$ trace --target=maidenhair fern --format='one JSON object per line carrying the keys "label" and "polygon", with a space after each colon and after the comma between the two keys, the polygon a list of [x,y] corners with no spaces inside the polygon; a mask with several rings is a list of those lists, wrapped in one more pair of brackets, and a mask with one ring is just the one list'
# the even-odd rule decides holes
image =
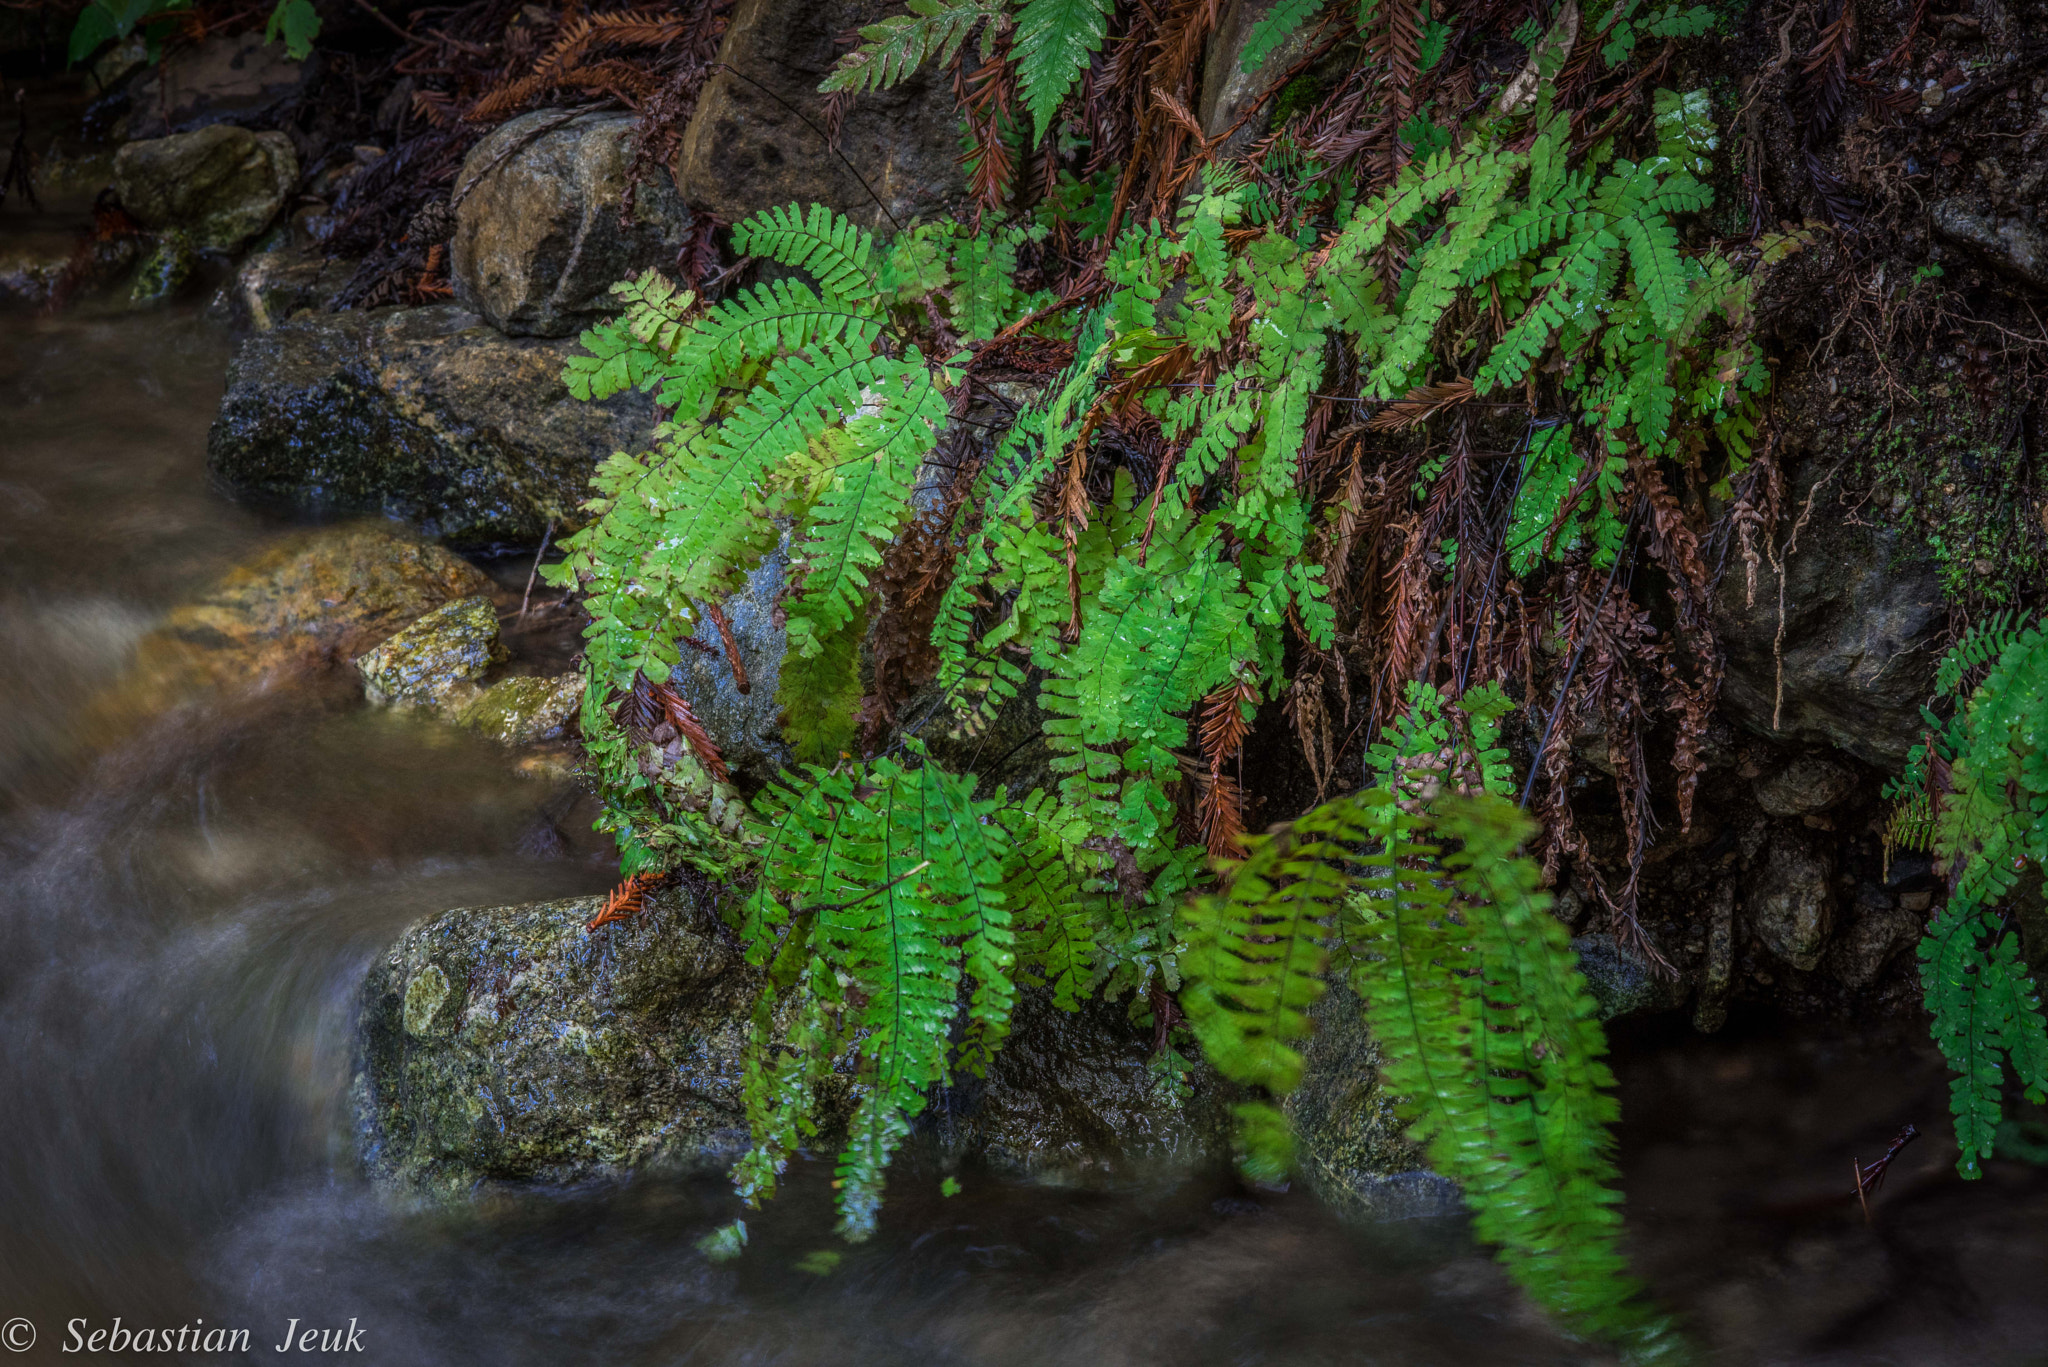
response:
{"label": "maidenhair fern", "polygon": [[[1256,838],[1230,874],[1228,891],[1192,904],[1185,1003],[1207,1056],[1229,1077],[1278,1097],[1299,1082],[1310,1011],[1333,965],[1355,989],[1387,1060],[1383,1080],[1436,1169],[1461,1181],[1479,1236],[1498,1245],[1509,1267],[1541,1303],[1584,1332],[1631,1344],[1646,1358],[1672,1349],[1666,1328],[1638,1303],[1618,1248],[1619,1222],[1609,1128],[1617,1115],[1597,1011],[1533,863],[1515,850],[1534,828],[1501,794],[1508,778],[1491,733],[1507,704],[1493,688],[1454,706],[1418,685],[1403,724],[1374,754],[1379,786],[1315,809],[1279,834]],[[1293,1164],[1287,1127],[1270,1102],[1240,1106],[1240,1147],[1253,1176],[1282,1178]]]}
{"label": "maidenhair fern", "polygon": [[2048,634],[2007,611],[1976,627],[1945,655],[1937,670],[1938,692],[1954,698],[1972,672],[1989,669],[1946,725],[1930,714],[1928,741],[1911,751],[1905,776],[1887,792],[1899,801],[1886,843],[1932,849],[1946,863],[1951,890],[1946,906],[1932,920],[1920,945],[1921,978],[1935,1039],[1956,1075],[1951,1088],[1962,1175],[1975,1178],[1993,1151],[2004,1108],[2007,1072],[2032,1103],[2048,1098],[2048,1036],[2036,987],[2019,954],[2018,935],[2007,899],[2025,871],[2048,862],[2048,705]]}
{"label": "maidenhair fern", "polygon": [[[1619,1272],[1601,1033],[1501,796],[1514,786],[1497,728],[1511,705],[1498,684],[1476,683],[1453,700],[1417,680],[1365,759],[1371,787],[1237,848],[1245,814],[1229,760],[1268,703],[1310,710],[1300,680],[1338,650],[1339,554],[1359,505],[1328,500],[1316,453],[1341,418],[1468,403],[1531,405],[1537,436],[1523,457],[1505,572],[1519,579],[1573,555],[1609,565],[1623,539],[1625,471],[1681,452],[1679,430],[1739,422],[1760,382],[1742,326],[1746,287],[1720,255],[1684,249],[1674,219],[1702,207],[1713,132],[1703,100],[1660,93],[1655,152],[1631,162],[1611,136],[1583,146],[1545,91],[1533,110],[1457,129],[1371,192],[1280,138],[1256,168],[1212,163],[1191,172],[1169,215],[1123,226],[1079,287],[1043,288],[1079,229],[1057,207],[1088,198],[1097,235],[1122,216],[1109,189],[1063,185],[1031,224],[913,223],[884,245],[822,206],[761,213],[734,228],[733,250],[784,270],[711,305],[652,273],[617,288],[624,312],[588,334],[565,379],[579,398],[650,389],[667,414],[646,451],[613,456],[553,582],[580,587],[589,610],[584,736],[629,873],[698,863],[751,888],[735,927],[765,977],[744,1084],[753,1143],[733,1175],[750,1203],[771,1195],[791,1153],[818,1140],[821,1082],[850,1074],[856,1107],[837,1162],[842,1230],[855,1238],[873,1228],[887,1165],[936,1087],[998,1053],[1020,988],[1038,986],[1065,1009],[1096,993],[1127,997],[1140,1016],[1176,994],[1215,1066],[1260,1094],[1239,1113],[1247,1167],[1269,1179],[1288,1170],[1287,1126],[1270,1103],[1298,1081],[1309,1008],[1334,974],[1356,987],[1418,1139],[1468,1193],[1481,1231],[1538,1297],[1592,1334],[1651,1341]],[[773,554],[789,557],[778,703],[796,760],[749,801],[698,780],[689,750],[613,714],[667,680],[714,607]],[[1100,0],[916,0],[909,14],[870,27],[827,85],[867,90],[1006,35],[1022,99],[1042,136],[1107,30]],[[972,738],[1019,712],[1032,718],[1049,785],[1019,794],[946,770],[927,741]],[[881,674],[907,648],[926,663],[913,721]],[[1428,499],[1442,460],[1407,468],[1393,487]],[[1008,365],[1031,379],[990,383],[979,368]]]}

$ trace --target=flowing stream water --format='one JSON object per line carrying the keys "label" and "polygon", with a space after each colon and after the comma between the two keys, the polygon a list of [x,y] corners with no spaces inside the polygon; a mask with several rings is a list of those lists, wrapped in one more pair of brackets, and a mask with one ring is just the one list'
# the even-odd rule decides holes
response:
{"label": "flowing stream water", "polygon": [[[233,505],[205,481],[204,438],[221,390],[230,339],[196,314],[136,318],[9,321],[0,331],[0,1161],[0,1320],[28,1320],[37,1340],[0,1362],[121,1360],[76,1348],[95,1329],[248,1329],[247,1352],[154,1353],[153,1361],[333,1360],[391,1364],[1401,1364],[1603,1363],[1530,1312],[1456,1221],[1346,1228],[1302,1193],[1247,1192],[1225,1175],[1074,1190],[975,1176],[950,1200],[909,1161],[874,1242],[848,1249],[831,1238],[827,1163],[800,1173],[737,1264],[707,1263],[694,1241],[734,1211],[721,1182],[668,1180],[497,1197],[461,1212],[404,1211],[379,1198],[353,1167],[347,1101],[353,997],[368,959],[424,913],[600,891],[613,870],[596,838],[573,831],[566,850],[522,854],[543,798],[501,750],[366,709],[343,668],[296,686],[167,715],[113,738],[83,732],[80,703],[128,668],[132,645],[164,609],[288,530]],[[1954,1177],[1941,1067],[1913,1024],[1867,1029],[1739,1018],[1719,1037],[1694,1037],[1679,1022],[1617,1032],[1630,1252],[1651,1290],[1717,1362],[2048,1364],[2048,1183],[2041,1168],[2001,1161],[1974,1185]],[[1930,1135],[1901,1159],[1867,1224],[1849,1192],[1852,1157],[1873,1158],[1908,1120]],[[355,1328],[355,1353],[277,1352],[291,1320],[300,1328]]]}

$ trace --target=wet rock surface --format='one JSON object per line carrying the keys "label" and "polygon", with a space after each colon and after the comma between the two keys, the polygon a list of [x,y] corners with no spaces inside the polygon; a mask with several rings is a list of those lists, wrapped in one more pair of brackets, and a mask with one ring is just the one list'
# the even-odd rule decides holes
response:
{"label": "wet rock surface", "polygon": [[209,439],[209,468],[223,483],[252,500],[319,515],[383,513],[457,544],[536,544],[552,521],[558,534],[579,525],[590,470],[612,450],[644,446],[655,422],[650,399],[634,391],[597,405],[570,398],[559,374],[574,342],[507,338],[461,308],[431,308],[307,316],[244,339],[229,368],[228,390]]}
{"label": "wet rock surface", "polygon": [[126,211],[147,228],[184,230],[200,248],[231,251],[247,243],[274,220],[299,176],[298,162],[289,139],[279,132],[255,133],[234,125],[218,124],[197,131],[125,144],[116,155],[113,168],[114,186]]}
{"label": "wet rock surface", "polygon": [[819,85],[840,55],[839,35],[874,23],[899,9],[887,0],[739,0],[718,56],[723,66],[708,79],[674,162],[674,178],[684,201],[730,222],[776,206],[824,203],[867,228],[887,231],[920,215],[931,217],[965,192],[953,99],[944,74],[926,70],[888,89],[865,92],[845,112],[835,153],[819,132],[829,121]]}
{"label": "wet rock surface", "polygon": [[1384,1058],[1363,1020],[1361,1004],[1348,987],[1335,983],[1311,1009],[1316,1031],[1303,1048],[1304,1070],[1301,1083],[1282,1106],[1297,1134],[1297,1159],[1303,1179],[1321,1199],[1349,1217],[1369,1219],[1402,1219],[1450,1214],[1461,1208],[1461,1197],[1454,1183],[1428,1170],[1420,1151],[1405,1137],[1403,1125],[1378,1080]]}
{"label": "wet rock surface", "polygon": [[1832,859],[1816,844],[1787,827],[1774,832],[1764,862],[1749,873],[1748,905],[1750,920],[1757,935],[1771,951],[1798,969],[1814,970],[1834,925],[1835,902]]}
{"label": "wet rock surface", "polygon": [[503,656],[495,607],[488,596],[478,595],[453,601],[431,611],[353,662],[363,681],[366,696],[373,705],[400,708],[444,708],[452,703],[473,701],[480,691],[473,682]]}
{"label": "wet rock surface", "polygon": [[507,745],[526,745],[563,738],[573,731],[586,684],[580,672],[547,677],[524,675],[506,677],[489,686],[454,716],[456,723]]}
{"label": "wet rock surface", "polygon": [[248,256],[225,291],[222,302],[238,322],[258,331],[267,331],[305,310],[320,310],[348,280],[353,262],[329,259],[317,251],[306,251],[281,243],[265,251],[260,249]]}
{"label": "wet rock surface", "polygon": [[946,1147],[976,1155],[993,1168],[1016,1175],[1081,1177],[1089,1173],[1163,1166],[1189,1168],[1228,1161],[1230,1104],[1236,1094],[1229,1084],[1200,1063],[1184,1071],[1159,1066],[1149,1033],[1130,1022],[1126,1002],[1091,999],[1073,1013],[1059,1011],[1043,991],[1021,993],[1011,1035],[982,1079],[963,1074],[947,1092],[930,1123]]}
{"label": "wet rock surface", "polygon": [[620,209],[634,157],[636,117],[626,113],[572,113],[551,109],[532,112],[503,124],[471,150],[455,185],[456,226],[451,245],[451,274],[458,302],[510,335],[567,336],[617,312],[610,285],[657,266],[671,271],[689,235],[690,217],[668,176],[658,172],[637,186],[630,224],[622,225]]}
{"label": "wet rock surface", "polygon": [[656,897],[640,919],[593,934],[584,929],[602,899],[452,911],[418,926],[373,965],[363,990],[355,1096],[363,1162],[371,1174],[405,1192],[427,1197],[460,1195],[490,1181],[566,1183],[648,1167],[709,1168],[728,1160],[745,1145],[741,1062],[756,981],[724,940],[707,933],[678,898]]}
{"label": "wet rock surface", "polygon": [[[416,925],[371,967],[362,996],[354,1093],[363,1159],[370,1172],[403,1192],[456,1197],[489,1182],[570,1182],[646,1169],[722,1168],[744,1145],[743,1058],[759,978],[712,916],[713,892],[670,889],[651,896],[641,917],[587,932],[602,898],[452,911]],[[1221,1168],[1231,1162],[1229,1107],[1238,1095],[1202,1063],[1167,1068],[1123,1002],[1093,1000],[1073,1014],[1057,1010],[1043,991],[1021,994],[1009,1037],[984,1078],[963,1075],[935,1098],[918,1125],[942,1147],[1010,1174],[1064,1182],[1145,1171]],[[1377,1054],[1359,1022],[1354,998],[1332,995],[1333,1026],[1312,1044],[1308,1082],[1290,1105],[1319,1180],[1350,1213],[1379,1218],[1445,1213],[1458,1203],[1454,1187],[1425,1173],[1377,1086]],[[820,1146],[829,1149],[854,1100],[851,1081],[823,1092]]]}
{"label": "wet rock surface", "polygon": [[1663,970],[1607,931],[1576,936],[1571,944],[1603,1020],[1658,1013],[1683,1005],[1691,989],[1681,976]]}
{"label": "wet rock surface", "polygon": [[289,537],[173,610],[139,642],[132,667],[119,682],[88,704],[84,733],[98,737],[117,732],[212,689],[255,686],[336,660],[350,659],[449,601],[488,591],[491,583],[483,573],[450,552],[384,525],[368,524],[323,529]]}

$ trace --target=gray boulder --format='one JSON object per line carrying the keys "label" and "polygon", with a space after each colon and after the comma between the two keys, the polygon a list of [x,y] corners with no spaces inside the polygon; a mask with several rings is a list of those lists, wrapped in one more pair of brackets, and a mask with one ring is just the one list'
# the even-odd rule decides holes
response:
{"label": "gray boulder", "polygon": [[[1743,567],[1732,558],[1713,605],[1716,632],[1727,658],[1720,705],[1729,718],[1755,731],[1783,739],[1834,746],[1887,772],[1896,772],[1922,728],[1918,709],[1931,692],[1938,643],[1948,614],[1937,571],[1912,536],[1839,517],[1824,490],[1785,567],[1781,640],[1779,580],[1767,561],[1758,568],[1754,601],[1750,601]],[[1787,517],[1796,519],[1819,471],[1811,461],[1790,482]],[[1782,662],[1782,708],[1774,727]]]}
{"label": "gray boulder", "polygon": [[867,92],[854,101],[841,123],[836,153],[825,141],[826,97],[816,89],[843,50],[838,37],[901,10],[895,0],[739,0],[720,50],[721,67],[707,80],[674,162],[675,180],[686,203],[730,222],[786,204],[826,203],[867,228],[884,230],[936,212],[965,193],[953,98],[946,73],[928,68],[890,89]]}
{"label": "gray boulder", "polygon": [[[640,916],[589,932],[601,898],[452,911],[417,924],[371,966],[361,996],[353,1087],[360,1155],[368,1172],[396,1191],[429,1199],[460,1197],[495,1182],[576,1182],[647,1170],[720,1170],[746,1143],[742,1080],[751,1009],[761,982],[716,919],[713,893],[666,890],[650,896]],[[975,1155],[1007,1174],[1067,1182],[1149,1171],[1221,1167],[1231,1162],[1230,1107],[1239,1095],[1204,1065],[1159,1068],[1149,1032],[1133,1024],[1123,1003],[1096,1001],[1067,1014],[1036,990],[1021,993],[1009,1038],[983,1078],[964,1075],[933,1097],[919,1128],[949,1152]],[[1350,1213],[1378,1218],[1444,1213],[1457,1207],[1456,1188],[1426,1172],[1377,1083],[1379,1058],[1352,999],[1341,987],[1327,998],[1302,1090],[1290,1101],[1310,1182]],[[820,1092],[820,1148],[832,1148],[856,1098],[848,1065]],[[779,1030],[793,1005],[786,1000],[773,1014]]]}
{"label": "gray boulder", "polygon": [[[354,1085],[360,1149],[367,1170],[399,1191],[432,1198],[459,1195],[493,1181],[570,1182],[652,1168],[686,1170],[723,1168],[744,1147],[743,1058],[760,975],[746,965],[702,899],[673,890],[653,895],[638,918],[587,931],[601,898],[452,911],[416,926],[370,969],[361,1000]],[[985,1079],[966,1079],[927,1113],[926,1127],[953,1148],[981,1153],[1010,1172],[1077,1175],[1134,1162],[1227,1162],[1227,1117],[1214,1075],[1176,1079],[1150,1068],[1148,1040],[1110,1003],[1069,1015],[1027,992],[1007,1044]],[[851,1113],[851,1077],[821,1094],[822,1147]]]}
{"label": "gray boulder", "polygon": [[152,138],[224,123],[248,124],[274,120],[296,102],[316,74],[313,63],[290,61],[281,43],[264,43],[260,30],[253,29],[235,36],[213,35],[174,53],[134,82],[127,134],[132,138]]}
{"label": "gray boulder", "polygon": [[232,125],[213,125],[197,131],[125,144],[114,157],[113,184],[126,211],[146,227],[157,230],[175,228],[186,231],[200,248],[231,252],[259,234],[277,215],[298,178],[298,163],[289,140],[282,133],[256,133]]}
{"label": "gray boulder", "polygon": [[690,217],[665,170],[659,169],[637,187],[631,223],[621,224],[620,208],[634,154],[635,116],[607,111],[572,115],[543,109],[504,123],[470,151],[455,185],[456,227],[451,246],[451,272],[457,301],[511,335],[567,336],[617,311],[609,286],[654,266],[671,270],[689,235]]}
{"label": "gray boulder", "polygon": [[580,525],[590,472],[611,451],[644,447],[655,421],[651,400],[634,390],[597,405],[573,400],[559,378],[574,342],[507,338],[465,310],[445,305],[419,309],[307,315],[243,339],[229,367],[227,392],[209,438],[209,470],[226,485],[252,499],[314,514],[373,513],[400,518],[455,544],[536,544],[552,520],[558,535]]}

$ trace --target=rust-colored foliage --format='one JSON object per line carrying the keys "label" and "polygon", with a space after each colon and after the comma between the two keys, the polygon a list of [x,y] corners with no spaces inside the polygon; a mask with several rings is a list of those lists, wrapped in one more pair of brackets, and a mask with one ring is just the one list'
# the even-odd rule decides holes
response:
{"label": "rust-colored foliage", "polygon": [[638,874],[627,879],[612,890],[607,896],[598,915],[586,923],[586,931],[593,932],[611,923],[628,920],[643,912],[645,896],[662,882],[662,875]]}
{"label": "rust-colored foliage", "polygon": [[644,742],[658,739],[658,730],[665,724],[679,737],[712,777],[722,782],[730,779],[729,770],[720,752],[686,700],[668,684],[649,681],[643,676],[636,676],[632,690],[616,693],[613,698],[614,717],[620,727],[637,741]]}
{"label": "rust-colored foliage", "polygon": [[1207,769],[1197,771],[1197,828],[1212,857],[1233,857],[1238,854],[1237,839],[1244,829],[1242,794],[1237,779],[1224,770],[1241,757],[1243,744],[1252,727],[1246,711],[1257,706],[1258,696],[1255,678],[1243,673],[1235,681],[1210,693],[1200,705],[1199,738]]}

